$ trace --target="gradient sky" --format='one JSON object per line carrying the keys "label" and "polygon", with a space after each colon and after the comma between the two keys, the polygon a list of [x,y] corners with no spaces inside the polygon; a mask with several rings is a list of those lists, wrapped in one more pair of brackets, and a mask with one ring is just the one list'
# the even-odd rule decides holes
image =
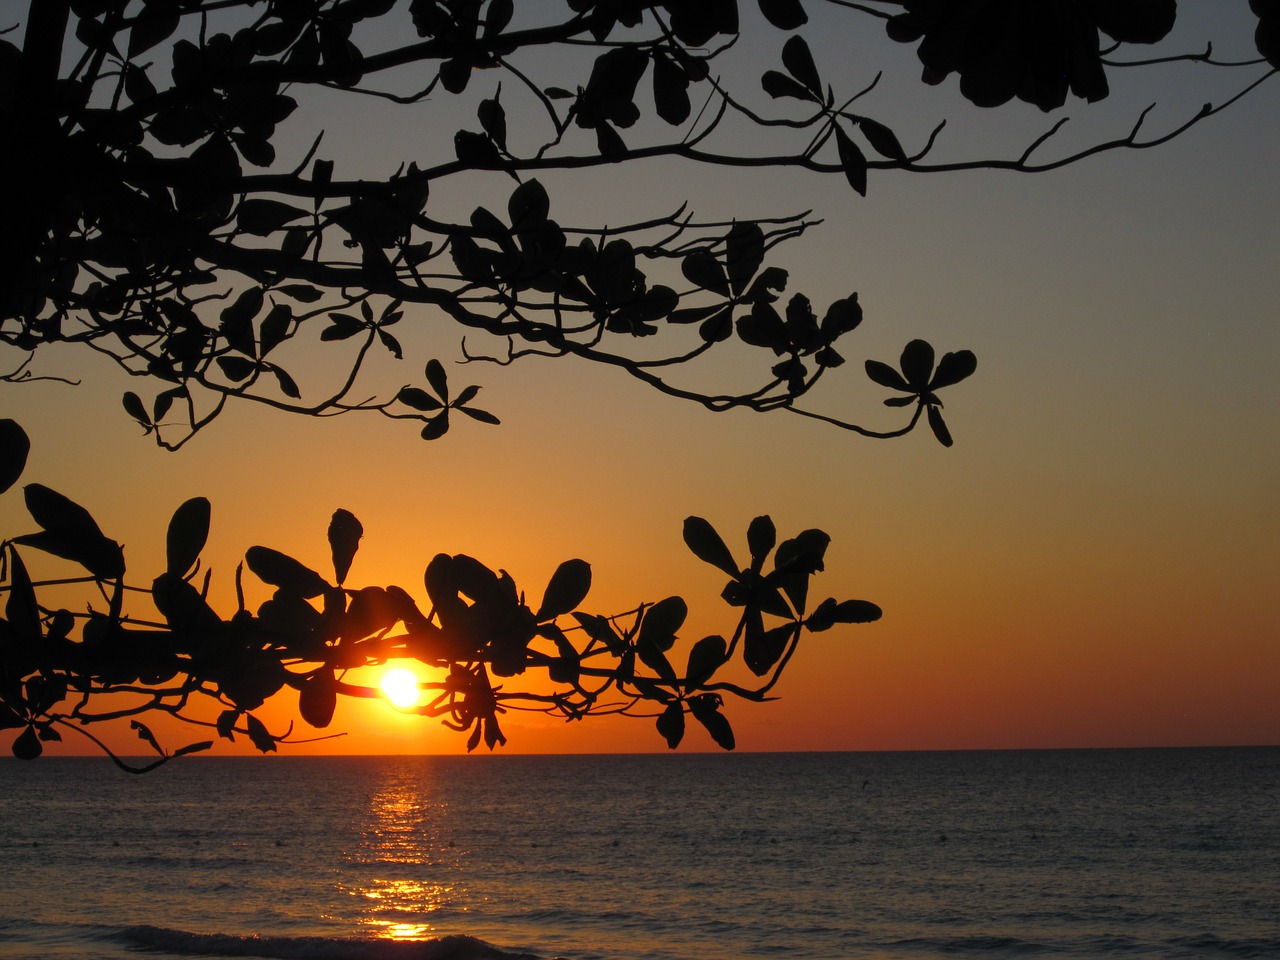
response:
{"label": "gradient sky", "polygon": [[[1113,152],[1043,176],[992,172],[874,175],[864,200],[835,175],[700,170],[666,161],[544,178],[561,219],[606,223],[672,209],[686,198],[706,217],[815,211],[825,222],[771,257],[819,305],[858,290],[867,318],[841,349],[852,360],[821,394],[821,405],[884,428],[897,422],[859,368],[865,356],[892,361],[911,337],[978,354],[979,372],[944,396],[956,446],[944,450],[924,431],[898,441],[872,442],[796,416],[706,413],[574,360],[453,369],[454,382],[484,385],[478,403],[503,418],[502,427],[468,425],[429,445],[410,426],[364,416],[312,422],[238,404],[177,455],[155,450],[119,406],[122,378],[102,364],[50,353],[41,370],[77,373],[83,384],[0,385],[0,414],[23,422],[34,442],[25,480],[48,484],[88,506],[145,582],[160,568],[167,517],[188,496],[212,499],[215,594],[230,612],[234,567],[246,547],[261,542],[327,571],[326,522],[337,506],[353,511],[366,527],[350,583],[401,583],[421,597],[421,571],[435,552],[465,552],[510,572],[535,599],[558,562],[576,556],[592,562],[596,584],[586,606],[608,613],[679,592],[693,609],[686,639],[731,629],[720,574],[690,556],[680,540],[684,516],[707,516],[739,551],[752,516],[771,513],[784,536],[817,525],[833,537],[816,595],[872,599],[885,609],[883,621],[810,637],[768,705],[729,704],[740,750],[853,750],[1248,744],[1280,743],[1280,390],[1277,386],[1280,192],[1280,82],[1273,80],[1237,106],[1157,150]],[[937,89],[918,85],[912,50],[888,43],[875,23],[847,17],[867,31],[849,47],[818,23],[809,37],[836,86],[856,90],[883,65],[887,77],[865,110],[893,125],[910,150],[943,117],[951,157],[1016,152],[1054,121],[1022,104],[980,114],[959,100],[954,79]],[[1113,135],[1156,99],[1151,129],[1165,129],[1241,82],[1242,73],[1185,66],[1113,79],[1116,96],[1096,109],[1072,101],[1064,143]],[[338,168],[387,172],[445,138],[398,115],[329,104],[298,125],[323,121]],[[461,753],[465,737],[374,703],[341,704],[333,728],[349,735],[286,752]],[[664,749],[650,720],[601,719],[579,724],[508,714],[506,752],[649,751]],[[1182,2],[1184,49],[1199,50],[1210,35],[1220,56],[1250,56],[1247,5]],[[421,315],[421,353],[386,373],[386,388],[416,380],[426,357],[458,358],[458,333]],[[445,203],[502,205],[511,183],[487,182]],[[6,536],[30,530],[17,489],[0,498]],[[701,731],[690,728],[683,750],[715,749]]]}

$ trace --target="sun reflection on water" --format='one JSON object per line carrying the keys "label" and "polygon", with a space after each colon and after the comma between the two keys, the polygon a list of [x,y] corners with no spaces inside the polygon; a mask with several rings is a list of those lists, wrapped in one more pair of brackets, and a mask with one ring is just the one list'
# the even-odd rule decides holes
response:
{"label": "sun reflection on water", "polygon": [[456,881],[463,853],[443,834],[447,828],[446,805],[430,797],[430,784],[409,769],[383,780],[370,795],[368,818],[359,847],[348,855],[354,869],[346,872],[355,879],[341,887],[359,900],[358,923],[378,939],[410,941],[429,939],[448,931],[442,930],[435,915],[443,911],[455,914],[465,911],[465,891]]}

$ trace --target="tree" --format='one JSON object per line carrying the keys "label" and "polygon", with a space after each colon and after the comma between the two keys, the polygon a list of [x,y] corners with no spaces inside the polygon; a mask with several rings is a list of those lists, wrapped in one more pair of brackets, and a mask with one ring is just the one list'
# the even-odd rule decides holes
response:
{"label": "tree", "polygon": [[[895,366],[870,358],[862,369],[912,413],[903,425],[880,431],[802,404],[820,380],[844,364],[845,340],[863,320],[856,293],[817,308],[767,259],[778,245],[815,225],[806,215],[700,222],[687,208],[619,226],[565,226],[539,178],[563,171],[665,156],[708,165],[792,167],[836,175],[860,194],[878,170],[925,172],[981,167],[1036,173],[1106,150],[1153,147],[1235,102],[1207,106],[1172,128],[1146,135],[1142,114],[1127,136],[1051,156],[1061,119],[1014,156],[959,159],[940,156],[939,129],[915,145],[858,106],[876,82],[837,95],[802,34],[810,12],[799,0],[759,0],[759,12],[783,40],[780,58],[745,84],[718,71],[742,36],[735,0],[694,4],[575,0],[531,23],[507,0],[418,0],[398,9],[388,0],[180,0],[40,0],[29,5],[22,47],[0,41],[3,125],[22,148],[5,152],[8,229],[0,240],[0,262],[13,265],[0,292],[0,341],[20,358],[4,378],[16,382],[46,375],[37,363],[52,345],[104,354],[147,387],[123,395],[124,408],[161,446],[177,449],[235,399],[315,416],[367,411],[420,422],[424,439],[441,438],[457,415],[496,424],[472,386],[454,390],[439,360],[418,358],[425,379],[363,400],[362,370],[376,352],[402,357],[407,326],[453,322],[485,344],[463,341],[463,360],[508,363],[534,355],[600,363],[711,410],[788,411],[871,437],[903,436],[923,420],[944,446],[953,442],[938,393],[975,372],[975,356],[910,340]],[[10,578],[5,696],[24,751],[38,745],[63,680],[87,696],[183,675],[171,696],[182,703],[207,684],[246,733],[258,693],[276,683],[307,688],[304,719],[323,719],[355,618],[365,617],[364,656],[382,656],[389,626],[467,634],[466,619],[517,617],[519,631],[494,634],[456,658],[479,686],[455,721],[499,743],[495,715],[475,707],[488,675],[529,663],[531,637],[551,645],[536,663],[573,688],[574,658],[608,654],[618,661],[603,682],[661,706],[660,731],[672,741],[688,708],[716,734],[704,669],[723,655],[708,641],[682,678],[642,640],[662,647],[679,604],[644,606],[611,638],[599,619],[577,622],[578,648],[554,622],[586,596],[581,561],[560,569],[539,612],[522,605],[513,584],[466,557],[434,561],[427,588],[436,610],[425,617],[397,594],[343,590],[354,519],[335,514],[335,584],[253,547],[249,569],[276,588],[292,642],[266,640],[246,608],[221,625],[191,581],[208,510],[194,501],[175,515],[169,568],[149,591],[161,615],[139,638],[124,611],[124,560],[85,512],[46,488],[30,484],[26,503],[42,531],[8,542]],[[1165,37],[1175,21],[1173,0],[908,1],[820,5],[917,48],[927,84],[958,74],[961,92],[980,107],[1020,98],[1050,112],[1072,96],[1093,102],[1108,96],[1108,72],[1151,64],[1124,51]],[[751,563],[739,568],[714,532],[694,521],[685,541],[733,579],[727,597],[743,611],[724,653],[741,648],[769,691],[802,630],[870,616],[869,606],[806,607],[797,571],[821,569],[818,531],[803,534],[762,574],[774,538],[763,518],[749,532]],[[349,177],[288,126],[302,101],[320,94],[370,98],[403,106],[466,103],[475,116],[443,115],[438,154],[415,158],[379,181]],[[80,614],[89,636],[71,640],[78,618],[39,606],[16,547],[40,548],[78,562],[109,599],[107,614]],[[764,373],[744,388],[720,391],[699,384],[698,361],[720,350],[750,351]],[[136,676],[101,674],[120,642],[160,642],[172,675],[148,659]],[[344,352],[343,374],[333,384],[311,386],[297,367],[317,345]],[[478,182],[501,196],[502,216],[481,205],[457,221],[437,211]],[[203,629],[235,635],[240,662],[182,647]],[[1254,0],[1259,51],[1275,66],[1277,5]],[[1240,96],[1275,74],[1249,64],[1222,64],[1208,51],[1179,58],[1249,71]],[[36,637],[74,646],[81,661],[30,659]],[[547,705],[572,715],[602,709],[581,689]],[[767,155],[741,149],[743,129],[766,139]],[[642,683],[626,672],[629,652],[651,671]],[[142,708],[174,711],[163,696]]]}

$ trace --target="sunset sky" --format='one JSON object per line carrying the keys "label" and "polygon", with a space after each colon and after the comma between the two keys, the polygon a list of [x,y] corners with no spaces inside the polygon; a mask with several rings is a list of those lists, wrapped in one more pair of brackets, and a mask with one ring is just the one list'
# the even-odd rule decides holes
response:
{"label": "sunset sky", "polygon": [[[684,639],[733,629],[720,574],[691,556],[680,539],[685,516],[706,516],[741,554],[750,518],[770,513],[784,536],[820,526],[833,540],[814,594],[874,600],[886,611],[881,622],[816,634],[801,648],[770,705],[727,705],[741,751],[1280,744],[1280,310],[1280,81],[1273,79],[1233,108],[1158,149],[1107,153],[1053,173],[874,173],[865,200],[835,175],[704,169],[663,161],[543,178],[563,219],[599,223],[669,211],[686,199],[706,218],[813,211],[825,222],[770,256],[818,304],[858,291],[866,320],[841,346],[851,360],[811,404],[886,429],[900,421],[860,370],[864,357],[893,361],[910,338],[978,354],[977,375],[943,395],[956,446],[945,450],[924,430],[898,441],[869,441],[796,416],[710,413],[655,394],[616,373],[569,360],[450,367],[453,383],[484,385],[477,404],[502,417],[501,427],[464,423],[439,442],[423,443],[412,425],[368,416],[309,421],[239,404],[176,455],[156,450],[119,406],[125,380],[103,363],[51,351],[37,372],[75,373],[83,384],[0,385],[0,415],[24,424],[34,445],[24,480],[50,485],[88,507],[144,583],[160,571],[168,516],[189,496],[211,498],[214,528],[206,556],[221,610],[234,609],[234,567],[248,546],[264,543],[328,572],[325,528],[335,507],[353,511],[366,530],[348,585],[400,583],[425,602],[421,573],[433,554],[464,552],[510,572],[535,602],[559,561],[578,556],[592,563],[595,584],[585,606],[605,614],[680,593],[693,611]],[[888,42],[874,20],[842,17],[865,33],[851,48],[819,22],[807,36],[838,89],[858,89],[883,66],[885,92],[867,101],[912,149],[945,117],[948,156],[1015,155],[1058,117],[1022,104],[980,113],[960,100],[954,79],[935,89],[917,84],[913,49]],[[1116,96],[1095,108],[1071,100],[1063,145],[1116,135],[1152,100],[1151,131],[1168,129],[1263,71],[1183,66],[1111,77]],[[386,174],[435,142],[428,103],[420,126],[389,112],[330,106],[298,121],[299,144],[322,122],[338,167]],[[347,737],[285,748],[285,753],[463,753],[465,737],[371,702],[340,704],[334,727]],[[607,718],[570,725],[535,715],[506,716],[507,752],[621,752],[665,750],[651,720]],[[1182,2],[1181,49],[1253,57],[1246,3]],[[422,311],[424,351],[385,373],[384,391],[419,379],[426,358],[458,359],[458,332]],[[0,497],[0,527],[7,537],[32,530],[17,488]],[[492,180],[446,203],[503,205],[511,183]],[[262,716],[278,728],[296,707],[290,695]],[[716,749],[701,730],[691,730],[681,750]],[[135,753],[127,729],[112,742]],[[218,754],[251,749],[220,742]]]}

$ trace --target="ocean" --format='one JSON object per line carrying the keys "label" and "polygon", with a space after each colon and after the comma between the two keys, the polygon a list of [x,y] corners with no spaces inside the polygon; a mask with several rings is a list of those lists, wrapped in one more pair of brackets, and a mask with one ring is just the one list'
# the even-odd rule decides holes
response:
{"label": "ocean", "polygon": [[944,958],[1280,958],[1280,748],[899,753],[321,758],[187,758],[142,777],[128,776],[98,758],[0,761],[0,958],[119,960],[228,957],[424,960],[564,957],[570,960],[940,960]]}

